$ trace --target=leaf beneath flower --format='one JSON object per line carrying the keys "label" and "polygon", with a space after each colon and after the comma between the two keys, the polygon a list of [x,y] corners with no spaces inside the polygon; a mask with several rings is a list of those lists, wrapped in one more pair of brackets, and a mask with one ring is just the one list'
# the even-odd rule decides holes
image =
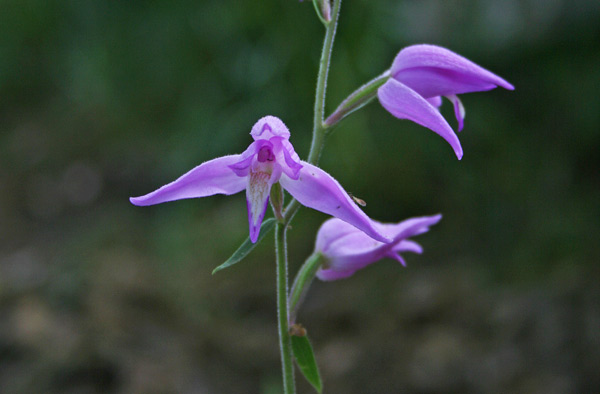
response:
{"label": "leaf beneath flower", "polygon": [[247,256],[254,248],[274,227],[277,222],[275,218],[270,218],[263,222],[260,230],[260,234],[256,242],[257,243],[252,243],[249,237],[242,244],[233,254],[227,261],[215,268],[212,272],[213,276],[217,272],[221,270],[229,267],[239,262]]}
{"label": "leaf beneath flower", "polygon": [[322,383],[319,371],[317,366],[312,347],[307,335],[299,336],[295,335],[291,335],[291,342],[293,353],[299,368],[306,379],[315,389],[318,393],[322,393]]}

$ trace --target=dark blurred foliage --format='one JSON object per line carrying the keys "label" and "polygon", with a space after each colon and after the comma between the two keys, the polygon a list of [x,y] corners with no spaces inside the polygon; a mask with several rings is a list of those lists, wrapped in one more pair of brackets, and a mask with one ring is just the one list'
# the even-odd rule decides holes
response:
{"label": "dark blurred foliage", "polygon": [[[305,158],[309,146],[314,88],[323,30],[309,1],[184,1],[0,0],[0,393],[278,393],[280,377],[276,334],[274,260],[270,236],[241,264],[211,277],[211,270],[227,258],[248,234],[243,194],[183,201],[146,208],[130,206],[128,196],[146,194],[203,161],[246,149],[252,124],[267,113],[281,117],[289,126],[297,152]],[[423,42],[446,46],[497,73],[517,86],[514,92],[499,90],[462,96],[467,112],[465,130],[459,135],[466,155],[459,162],[442,138],[416,125],[395,119],[375,103],[346,120],[327,142],[321,164],[352,193],[367,201],[366,213],[382,222],[441,212],[445,219],[419,240],[426,250],[422,256],[408,256],[408,269],[386,260],[337,283],[315,283],[299,318],[308,327],[322,368],[326,393],[600,393],[599,203],[600,199],[600,3],[595,0],[380,0],[344,1],[343,3],[329,84],[328,111],[355,88],[385,70],[401,47]],[[292,273],[312,250],[315,231],[326,216],[304,209],[297,215],[289,236]],[[312,390],[297,376],[300,394]],[[448,102],[441,111],[452,117]]]}

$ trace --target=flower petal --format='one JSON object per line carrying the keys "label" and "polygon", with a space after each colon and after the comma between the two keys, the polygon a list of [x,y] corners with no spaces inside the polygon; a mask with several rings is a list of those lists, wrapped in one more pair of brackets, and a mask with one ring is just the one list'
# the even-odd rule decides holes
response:
{"label": "flower petal", "polygon": [[331,269],[319,269],[315,274],[317,278],[323,281],[332,281],[347,278],[353,275],[357,270],[349,270],[339,271]]}
{"label": "flower petal", "polygon": [[465,109],[460,99],[455,95],[450,95],[446,96],[452,103],[454,107],[455,116],[458,122],[458,131],[462,131],[464,124],[464,120],[466,113]]}
{"label": "flower petal", "polygon": [[322,253],[326,260],[326,264],[317,271],[317,277],[323,280],[333,280],[349,277],[355,272],[386,257],[393,258],[405,266],[405,262],[399,252],[405,252],[422,253],[422,248],[417,242],[406,239],[428,231],[430,227],[441,220],[441,215],[412,218],[396,224],[372,223],[382,233],[392,237],[393,241],[387,244],[376,241],[337,219],[331,219],[323,224],[318,233],[314,252]]}
{"label": "flower petal", "polygon": [[390,250],[386,255],[386,257],[393,259],[399,262],[402,266],[406,267],[406,262],[402,256],[398,253],[396,253]]}
{"label": "flower petal", "polygon": [[285,166],[283,166],[285,172],[289,177],[293,179],[297,179],[299,175],[299,172],[302,167],[301,161],[298,155],[295,151],[289,140],[282,140],[281,143],[282,143],[284,159],[285,162],[290,171],[287,171]]}
{"label": "flower petal", "polygon": [[240,160],[240,155],[229,155],[205,162],[189,171],[176,180],[144,196],[129,198],[132,204],[140,206],[146,206],[181,199],[203,197],[218,194],[224,194],[229,195],[237,193],[244,189],[247,183],[246,178],[238,176],[228,167]]}
{"label": "flower petal", "polygon": [[410,252],[418,254],[422,254],[423,250],[422,246],[416,242],[409,240],[403,240],[389,250],[385,257],[388,257],[394,259],[400,263],[404,266],[406,266],[406,262],[399,252]]}
{"label": "flower petal", "polygon": [[[430,227],[438,223],[442,218],[441,213],[436,215],[411,218],[403,221],[390,227],[386,230],[386,234],[389,232],[394,234],[393,236],[394,242],[396,242],[427,232]],[[394,249],[397,249],[395,245]]]}
{"label": "flower petal", "polygon": [[426,99],[430,104],[437,108],[439,108],[442,104],[442,100],[441,96],[434,96]]}
{"label": "flower petal", "polygon": [[403,83],[426,98],[438,96],[490,90],[498,86],[510,90],[514,90],[513,86],[505,80],[465,58],[447,49],[432,45],[413,45],[405,48],[399,52],[394,61],[390,70],[393,78]]}
{"label": "flower petal", "polygon": [[276,161],[281,166],[284,173],[289,177],[293,179],[298,179],[300,170],[302,167],[299,157],[295,151],[289,140],[279,137],[274,137],[269,140],[273,145],[275,149]]}
{"label": "flower petal", "polygon": [[463,152],[459,141],[456,135],[452,129],[436,108],[416,92],[403,84],[393,79],[390,79],[378,89],[378,98],[383,107],[396,117],[402,119],[407,119],[419,124],[432,130],[438,134],[450,144],[459,160],[462,158]]}
{"label": "flower petal", "polygon": [[270,189],[271,185],[269,185],[268,180],[269,175],[264,173],[252,173],[249,178],[248,186],[246,190],[249,227],[250,238],[253,243],[255,243],[259,235],[261,224],[267,209]]}
{"label": "flower petal", "polygon": [[[349,232],[338,238],[329,245],[329,250],[323,250],[323,254],[328,255],[334,254],[336,258],[341,258],[346,262],[349,258],[351,259],[356,256],[362,256],[370,253],[381,247],[384,247],[391,244],[384,243],[376,240],[368,236],[358,229],[354,228],[354,232]],[[362,258],[357,259],[362,261]]]}
{"label": "flower petal", "polygon": [[423,253],[423,248],[421,245],[414,241],[410,240],[402,240],[401,242],[396,245],[392,248],[393,251],[398,253],[401,252],[411,252],[416,254],[420,254]]}
{"label": "flower petal", "polygon": [[264,139],[269,139],[276,136],[278,137],[282,137],[285,139],[289,139],[290,135],[289,129],[287,127],[279,118],[269,115],[262,118],[258,120],[252,128],[251,133],[250,133],[255,140]]}
{"label": "flower petal", "polygon": [[251,166],[257,153],[260,149],[260,148],[266,144],[271,146],[268,141],[259,140],[261,141],[253,141],[243,153],[239,155],[239,159],[228,167],[240,177],[245,177],[249,174]]}
{"label": "flower petal", "polygon": [[326,254],[332,243],[339,239],[355,232],[361,232],[356,227],[336,218],[330,218],[323,223],[319,229],[316,237],[315,250]]}
{"label": "flower petal", "polygon": [[281,186],[286,190],[303,205],[336,217],[356,227],[371,237],[379,241],[388,243],[392,240],[380,233],[373,225],[371,221],[368,217],[351,199],[347,193],[335,179],[319,168],[306,162],[301,161],[303,166],[300,171],[298,180],[294,180],[284,175],[280,180]]}

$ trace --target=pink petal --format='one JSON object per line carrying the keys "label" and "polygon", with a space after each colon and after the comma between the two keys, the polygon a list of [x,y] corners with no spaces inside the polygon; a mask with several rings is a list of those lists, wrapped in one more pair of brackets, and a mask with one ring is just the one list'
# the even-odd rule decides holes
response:
{"label": "pink petal", "polygon": [[511,90],[515,89],[512,85],[498,76],[463,57],[447,49],[432,45],[415,45],[404,48],[396,57],[390,70],[393,78],[401,82],[426,98],[436,96],[447,96],[447,95],[490,90],[498,86]]}
{"label": "pink petal", "polygon": [[[395,257],[393,252],[400,252],[407,251],[417,253],[423,252],[420,245],[413,241],[406,240],[408,238],[419,235],[428,231],[429,227],[439,222],[443,216],[436,214],[435,216],[411,218],[394,225],[379,223],[381,232],[393,238],[392,243],[386,244],[380,243],[373,241],[368,243],[369,239],[364,234],[358,233],[356,234],[362,236],[361,240],[353,234],[337,240],[331,243],[329,253],[334,253],[335,257],[332,267],[345,270],[349,269],[358,270],[363,268],[379,260],[385,256],[391,257],[396,259],[402,263],[404,259]],[[337,266],[339,264],[343,265],[343,267]]]}
{"label": "pink petal", "polygon": [[201,164],[180,177],[176,180],[144,196],[129,198],[132,204],[140,206],[146,206],[181,199],[203,197],[218,194],[224,194],[228,195],[237,193],[245,189],[247,183],[246,178],[238,176],[228,167],[240,160],[241,155],[231,155],[214,159]]}
{"label": "pink petal", "polygon": [[339,271],[331,269],[319,269],[316,274],[317,278],[323,281],[330,281],[342,279],[347,278],[353,275],[357,270],[349,270]]}
{"label": "pink petal", "polygon": [[317,277],[322,280],[334,280],[349,277],[355,272],[386,257],[390,257],[405,265],[405,261],[399,253],[404,252],[422,253],[422,248],[418,243],[406,239],[428,231],[430,227],[441,220],[441,215],[412,218],[396,224],[386,224],[373,222],[376,227],[383,233],[393,238],[392,243],[385,244],[374,240],[358,230],[337,219],[331,219],[325,222],[319,230],[315,247],[315,251],[323,253],[328,263],[317,271]]}
{"label": "pink petal", "polygon": [[386,233],[393,233],[394,242],[398,242],[408,238],[422,234],[428,231],[430,226],[437,224],[442,218],[441,213],[436,215],[411,218],[403,221],[397,224],[389,225],[388,229],[386,229]]}
{"label": "pink petal", "polygon": [[354,227],[354,231],[343,236],[337,239],[329,245],[329,250],[323,250],[322,252],[326,255],[335,254],[336,258],[341,257],[346,260],[356,256],[363,256],[372,252],[379,248],[390,245],[373,239]]}
{"label": "pink petal", "polygon": [[441,96],[434,96],[426,99],[430,104],[437,108],[439,108],[442,104],[442,100]]}
{"label": "pink petal", "polygon": [[398,253],[396,253],[390,250],[385,256],[389,258],[393,259],[399,262],[402,266],[406,267],[406,262],[402,256]]}
{"label": "pink petal", "polygon": [[455,95],[448,95],[447,98],[452,102],[454,109],[455,116],[458,122],[458,131],[462,131],[464,124],[464,120],[466,113],[465,109],[460,99]]}
{"label": "pink petal", "polygon": [[289,129],[287,127],[279,118],[272,116],[265,116],[257,121],[253,127],[250,133],[255,140],[264,139],[269,139],[276,136],[278,137],[282,137],[285,139],[289,139],[290,135]]}
{"label": "pink petal", "polygon": [[379,241],[388,243],[392,240],[381,234],[373,225],[371,221],[368,217],[351,199],[347,193],[335,179],[321,169],[306,162],[301,162],[302,166],[298,180],[294,180],[284,175],[280,180],[282,187],[286,190],[303,205],[336,217],[356,227],[371,237]]}
{"label": "pink petal", "polygon": [[274,137],[269,140],[276,149],[277,163],[281,166],[284,173],[289,177],[293,179],[298,179],[300,170],[302,167],[300,160],[289,140],[278,137]]}
{"label": "pink petal", "polygon": [[378,95],[379,100],[382,106],[397,118],[410,120],[432,130],[438,134],[450,144],[459,160],[462,158],[463,152],[459,141],[456,135],[445,119],[441,115],[438,110],[434,107],[425,99],[416,92],[403,84],[393,79],[389,79],[386,83],[379,88]]}
{"label": "pink petal", "polygon": [[[299,172],[302,167],[301,161],[299,157],[295,151],[289,140],[284,140],[282,141],[284,160],[287,166],[283,166],[284,171],[289,177],[293,179],[297,179],[299,175]],[[289,171],[287,170],[289,167]]]}
{"label": "pink petal", "polygon": [[253,161],[255,156],[262,146],[267,145],[271,146],[268,141],[261,140],[252,142],[244,152],[239,156],[239,160],[230,165],[229,164],[229,168],[240,177],[245,177],[249,174],[251,165]]}
{"label": "pink petal", "polygon": [[327,252],[329,249],[332,243],[339,239],[356,232],[361,232],[356,227],[350,224],[336,218],[330,218],[322,224],[318,231],[316,238],[315,250],[322,252]]}
{"label": "pink petal", "polygon": [[410,240],[403,240],[400,242],[392,248],[393,251],[398,253],[401,252],[411,252],[416,254],[420,254],[423,253],[423,249],[421,245],[414,241]]}

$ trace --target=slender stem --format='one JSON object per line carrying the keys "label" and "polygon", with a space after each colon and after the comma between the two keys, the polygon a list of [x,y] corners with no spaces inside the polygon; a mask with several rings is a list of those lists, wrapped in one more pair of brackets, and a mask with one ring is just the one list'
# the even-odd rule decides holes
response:
{"label": "slender stem", "polygon": [[334,0],[331,21],[328,23],[324,40],[320,62],[316,90],[314,108],[313,131],[313,136],[310,150],[308,158],[308,163],[315,164],[318,162],[323,145],[325,134],[324,118],[325,102],[327,80],[332,50],[339,14],[341,4],[341,0]]}
{"label": "slender stem", "polygon": [[291,324],[295,323],[298,309],[303,300],[318,269],[325,262],[323,255],[318,252],[313,254],[307,259],[298,272],[294,281],[289,298],[289,323]]}
{"label": "slender stem", "polygon": [[[331,15],[331,19],[326,26],[326,32],[323,45],[319,67],[315,97],[314,110],[313,129],[311,145],[307,161],[313,165],[318,163],[323,146],[327,127],[324,123],[325,101],[327,80],[332,51],[341,4],[341,0],[334,0]],[[284,218],[284,224],[289,224],[293,217],[300,207],[300,205],[296,199],[292,199],[285,209]]]}
{"label": "slender stem", "polygon": [[285,209],[284,214],[284,222],[287,226],[290,223],[293,217],[300,207],[301,206],[299,202],[295,199],[292,199]]}
{"label": "slender stem", "polygon": [[[277,296],[278,326],[283,378],[284,394],[295,394],[294,375],[290,337],[288,324],[289,320],[289,313],[287,279],[287,251],[286,230],[288,225],[300,206],[297,200],[293,199],[286,208],[283,218],[283,223],[276,224],[275,238],[277,269]],[[315,98],[312,141],[307,161],[312,164],[317,164],[323,146],[325,133],[324,116],[326,85],[334,38],[341,4],[341,0],[334,0],[331,19],[327,24],[319,68]]]}
{"label": "slender stem", "polygon": [[277,298],[278,326],[281,358],[282,362],[282,374],[283,378],[284,394],[295,394],[294,372],[292,361],[292,354],[288,322],[288,316],[289,310],[288,303],[287,258],[286,225],[278,223],[275,230],[275,239],[277,270]]}

